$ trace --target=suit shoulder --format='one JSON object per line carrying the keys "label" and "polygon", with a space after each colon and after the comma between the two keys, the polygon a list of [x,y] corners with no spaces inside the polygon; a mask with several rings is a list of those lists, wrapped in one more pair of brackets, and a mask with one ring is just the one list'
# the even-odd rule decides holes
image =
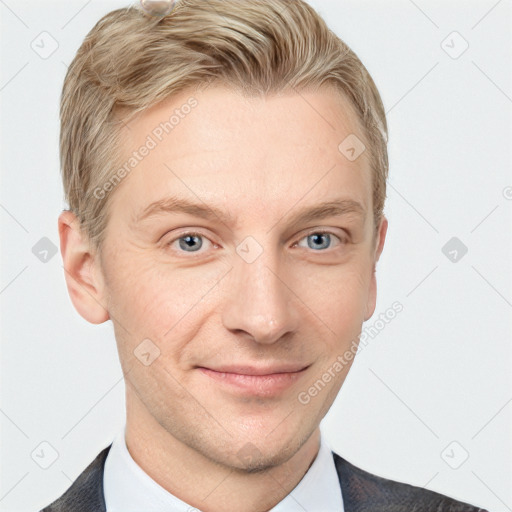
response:
{"label": "suit shoulder", "polygon": [[62,496],[48,506],[41,510],[41,512],[89,512],[94,510],[96,512],[106,512],[103,488],[103,477],[105,461],[111,446],[110,444],[100,452],[96,457],[85,469]]}
{"label": "suit shoulder", "polygon": [[488,512],[488,511],[454,499],[436,492],[412,485],[380,477],[355,466],[337,454],[333,452],[335,464],[339,478],[346,510],[357,512],[369,512],[377,510],[381,512],[422,512],[426,510],[434,512]]}

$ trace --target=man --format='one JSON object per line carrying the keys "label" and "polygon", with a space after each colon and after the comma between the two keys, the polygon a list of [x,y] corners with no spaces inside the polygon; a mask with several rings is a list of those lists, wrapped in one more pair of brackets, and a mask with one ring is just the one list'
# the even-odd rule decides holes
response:
{"label": "man", "polygon": [[64,186],[70,209],[59,216],[59,231],[68,291],[79,314],[94,325],[112,320],[126,387],[126,428],[103,450],[61,498],[43,511],[274,511],[476,511],[481,509],[421,488],[388,480],[361,470],[330,450],[318,427],[348,374],[353,358],[340,360],[358,338],[363,323],[374,314],[376,299],[376,265],[384,246],[388,222],[383,214],[388,169],[385,113],[376,86],[357,56],[329,30],[317,13],[303,1],[182,0],[171,12],[159,18],[133,7],[110,12],[90,32],[70,66],[64,86],[61,109],[61,158]]}

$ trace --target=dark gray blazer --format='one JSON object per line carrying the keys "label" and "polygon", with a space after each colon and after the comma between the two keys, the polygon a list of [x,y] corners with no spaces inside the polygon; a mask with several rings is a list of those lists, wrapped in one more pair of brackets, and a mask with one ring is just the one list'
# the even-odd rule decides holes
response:
{"label": "dark gray blazer", "polygon": [[[485,510],[453,499],[438,493],[418,487],[378,477],[354,466],[338,455],[333,452],[333,456],[341,487],[345,512],[489,512]],[[111,445],[101,451],[94,461],[83,471],[67,491],[57,500],[40,512],[106,512],[103,488],[103,477],[105,461]]]}

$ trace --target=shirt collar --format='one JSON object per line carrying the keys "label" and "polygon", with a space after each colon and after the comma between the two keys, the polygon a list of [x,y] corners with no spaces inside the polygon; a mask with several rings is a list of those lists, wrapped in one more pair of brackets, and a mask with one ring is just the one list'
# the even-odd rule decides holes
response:
{"label": "shirt collar", "polygon": [[[132,458],[126,446],[124,426],[114,439],[106,460],[104,472],[104,492],[107,512],[168,512],[187,512],[191,511],[191,506],[167,491],[150,477]],[[332,451],[321,431],[320,440],[320,449],[313,463],[297,486],[280,502],[268,512],[288,512],[303,511],[344,512],[340,484],[333,457]]]}

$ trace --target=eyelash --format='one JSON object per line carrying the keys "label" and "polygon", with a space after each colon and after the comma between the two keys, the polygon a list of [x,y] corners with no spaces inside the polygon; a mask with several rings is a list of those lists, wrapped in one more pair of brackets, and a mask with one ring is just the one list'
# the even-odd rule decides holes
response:
{"label": "eyelash", "polygon": [[[312,235],[323,235],[327,234],[332,236],[336,238],[339,242],[339,246],[343,246],[347,243],[347,239],[327,230],[313,230],[308,233],[302,236],[298,241],[293,244],[294,247],[302,240]],[[218,245],[213,242],[205,235],[199,232],[190,231],[182,233],[177,237],[168,242],[164,243],[166,247],[171,247],[172,243],[173,244],[179,240],[188,236],[199,237],[207,239],[211,244]],[[326,250],[314,251],[311,252],[324,253],[328,253],[337,249],[335,248],[324,249]],[[202,252],[200,249],[197,253],[193,251],[189,253],[179,250],[175,252],[178,252],[184,254],[188,254],[192,255],[197,254],[201,254]]]}

